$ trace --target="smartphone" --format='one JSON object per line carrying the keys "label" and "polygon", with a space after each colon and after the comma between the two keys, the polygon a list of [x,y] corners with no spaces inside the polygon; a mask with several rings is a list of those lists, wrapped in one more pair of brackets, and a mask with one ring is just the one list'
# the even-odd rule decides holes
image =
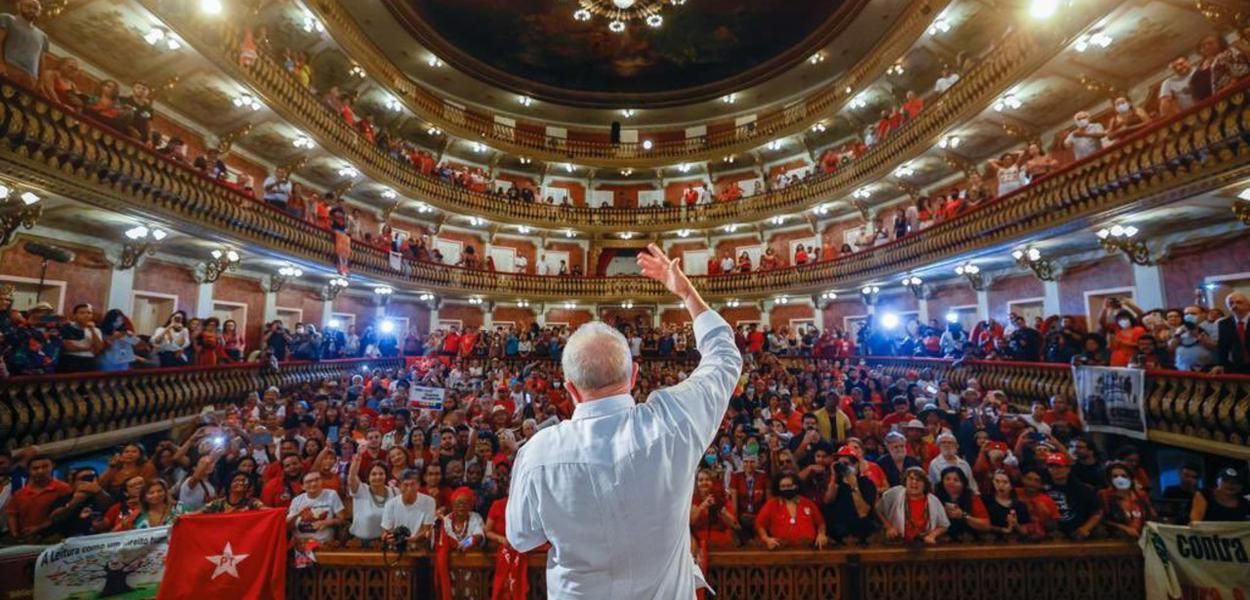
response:
{"label": "smartphone", "polygon": [[335,425],[327,427],[327,437],[328,441],[334,443],[338,442],[339,438],[339,426]]}
{"label": "smartphone", "polygon": [[269,432],[255,432],[250,435],[250,441],[252,445],[262,447],[270,445],[273,440],[273,435]]}

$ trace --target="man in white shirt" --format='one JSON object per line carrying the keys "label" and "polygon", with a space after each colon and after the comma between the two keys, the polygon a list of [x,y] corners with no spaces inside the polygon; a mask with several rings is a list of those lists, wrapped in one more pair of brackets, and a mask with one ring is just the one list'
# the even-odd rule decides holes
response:
{"label": "man in white shirt", "polygon": [[1187,57],[1182,56],[1175,59],[1171,64],[1172,74],[1160,84],[1159,95],[1160,106],[1159,111],[1161,117],[1166,117],[1188,109],[1195,103],[1189,79],[1193,76],[1192,66]]}
{"label": "man in white shirt", "polygon": [[736,268],[736,262],[730,252],[726,252],[722,258],[720,264],[722,273],[733,273]]}
{"label": "man in white shirt", "polygon": [[960,80],[960,76],[948,69],[943,69],[941,76],[936,82],[934,88],[934,92],[937,94],[942,94]]}
{"label": "man in white shirt", "polygon": [[409,543],[424,539],[428,539],[436,516],[436,503],[432,497],[419,493],[420,483],[420,472],[415,469],[404,470],[400,485],[400,494],[388,500],[383,508],[381,524],[384,540],[392,543],[395,529],[404,527],[410,532]]}
{"label": "man in white shirt", "polygon": [[971,467],[965,459],[959,456],[959,448],[957,440],[953,434],[948,431],[944,431],[936,439],[940,454],[931,461],[929,467],[929,477],[934,486],[941,485],[941,473],[949,467],[957,467],[964,473],[973,494],[979,493],[977,484],[972,471]]}
{"label": "man in white shirt", "polygon": [[568,391],[577,405],[572,419],[540,431],[518,451],[506,516],[507,538],[514,548],[525,553],[549,541],[547,580],[549,598],[611,600],[693,598],[697,587],[707,587],[690,551],[689,520],[695,470],[722,419],[743,364],[729,324],[710,309],[680,269],[680,260],[670,260],[653,244],[637,259],[644,275],[658,281],[683,300],[691,316],[702,357],[698,368],[679,385],[653,392],[645,403],[636,405],[630,395],[637,373],[624,337],[601,322],[582,326],[569,340],[562,361]]}
{"label": "man in white shirt", "polygon": [[1068,134],[1063,144],[1073,150],[1075,160],[1079,161],[1093,154],[1102,148],[1106,143],[1105,129],[1102,124],[1091,121],[1089,113],[1085,111],[1081,111],[1073,115],[1076,129]]}
{"label": "man in white shirt", "polygon": [[537,270],[539,275],[544,275],[542,276],[550,275],[550,268],[548,264],[545,259],[545,255],[540,255],[538,259]]}
{"label": "man in white shirt", "polygon": [[310,471],[303,476],[303,492],[292,500],[287,512],[287,522],[294,532],[293,536],[296,540],[313,539],[323,543],[333,540],[335,533],[335,528],[344,522],[345,507],[335,490],[324,489],[320,471]]}
{"label": "man in white shirt", "polygon": [[524,256],[520,255],[516,255],[514,259],[514,264],[515,272],[523,274],[527,272],[528,264],[528,260]]}

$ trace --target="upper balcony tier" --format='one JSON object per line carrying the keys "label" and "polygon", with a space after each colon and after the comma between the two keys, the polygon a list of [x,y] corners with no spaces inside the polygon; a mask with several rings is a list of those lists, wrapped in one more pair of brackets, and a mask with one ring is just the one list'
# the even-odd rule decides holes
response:
{"label": "upper balcony tier", "polygon": [[[772,271],[701,278],[698,284],[712,300],[765,298],[776,294],[815,295],[831,289],[847,290],[871,281],[925,269],[986,253],[1005,253],[1010,246],[1086,227],[1092,220],[1137,207],[1155,207],[1226,187],[1250,173],[1250,107],[1244,83],[1175,117],[1157,122],[1114,146],[1039,179],[1029,185],[926,230],[885,245],[822,262]],[[139,215],[173,229],[194,232],[197,236],[235,244],[324,271],[338,261],[332,233],[208,179],[190,167],[154,153],[143,144],[84,117],[67,114],[35,93],[6,84],[0,102],[0,134],[8,142],[0,148],[0,169],[10,180],[115,211]],[[618,301],[624,297],[642,302],[666,300],[667,295],[654,283],[637,277],[581,278],[492,273],[404,259],[394,266],[386,252],[355,240],[346,261],[353,276],[408,291],[499,299]]]}

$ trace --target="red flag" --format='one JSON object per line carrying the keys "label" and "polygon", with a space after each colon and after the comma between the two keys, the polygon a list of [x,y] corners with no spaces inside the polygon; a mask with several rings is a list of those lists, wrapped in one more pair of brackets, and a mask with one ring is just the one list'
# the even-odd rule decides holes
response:
{"label": "red flag", "polygon": [[225,598],[232,600],[283,600],[285,596],[285,579],[287,556],[287,538],[285,512],[282,508],[224,514],[187,515],[180,517],[172,529],[164,576],[158,592],[158,600]]}

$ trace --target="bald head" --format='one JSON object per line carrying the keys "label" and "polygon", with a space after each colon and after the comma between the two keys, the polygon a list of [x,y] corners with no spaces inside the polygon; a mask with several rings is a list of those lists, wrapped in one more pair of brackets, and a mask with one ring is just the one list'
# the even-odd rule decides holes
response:
{"label": "bald head", "polygon": [[580,401],[592,400],[607,395],[628,392],[630,386],[633,366],[628,342],[619,331],[601,322],[592,322],[578,328],[568,341],[562,356],[562,367],[568,385],[581,396]]}
{"label": "bald head", "polygon": [[1248,314],[1250,314],[1250,298],[1243,292],[1237,291],[1228,295],[1226,299],[1226,305],[1230,311],[1240,318],[1244,318]]}

